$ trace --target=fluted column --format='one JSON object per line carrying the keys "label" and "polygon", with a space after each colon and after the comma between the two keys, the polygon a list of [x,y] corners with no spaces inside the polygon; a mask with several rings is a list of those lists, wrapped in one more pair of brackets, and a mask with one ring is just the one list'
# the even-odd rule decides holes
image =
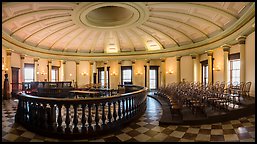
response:
{"label": "fluted column", "polygon": [[22,54],[20,56],[21,61],[21,65],[20,78],[21,82],[24,82],[24,62],[25,56],[26,55]]}
{"label": "fluted column", "polygon": [[76,85],[74,86],[78,87],[78,81],[80,73],[79,72],[79,63],[81,62],[77,61],[76,62]]}
{"label": "fluted column", "polygon": [[90,84],[93,84],[93,79],[94,75],[93,70],[93,62],[90,62],[89,73],[90,78],[89,81]]}
{"label": "fluted column", "polygon": [[181,82],[181,78],[180,65],[181,56],[177,56],[179,57],[176,57],[177,68],[177,72],[176,79],[177,77],[177,82]]}
{"label": "fluted column", "polygon": [[104,87],[107,87],[107,62],[104,62]]}
{"label": "fluted column", "polygon": [[118,64],[119,65],[118,70],[119,83],[119,84],[123,84],[121,82],[121,61],[119,61]]}
{"label": "fluted column", "polygon": [[11,87],[12,80],[12,76],[11,61],[11,56],[12,52],[11,49],[7,49],[6,52],[7,55],[6,60],[6,72],[8,75],[9,85],[9,89],[11,93],[12,90],[12,85]]}
{"label": "fluted column", "polygon": [[197,65],[198,63],[197,62],[196,55],[191,55],[193,62],[193,81],[196,82],[198,81],[198,76],[197,78],[198,74],[198,69]]}
{"label": "fluted column", "polygon": [[52,60],[48,60],[48,81],[51,82],[52,80]]}
{"label": "fluted column", "polygon": [[245,43],[246,37],[244,36],[239,36],[237,39],[240,49],[240,82],[245,82]]}
{"label": "fluted column", "polygon": [[66,61],[62,61],[62,81],[66,81],[66,75],[65,77],[66,72],[65,68],[66,70]]}
{"label": "fluted column", "polygon": [[225,83],[229,82],[228,81],[228,61],[229,63],[228,58],[229,50],[231,46],[226,44],[221,47],[223,47],[224,57],[224,70],[223,75]]}
{"label": "fluted column", "polygon": [[151,60],[147,61],[147,66],[146,71],[147,69],[146,75],[146,79],[147,77],[146,82],[147,88],[149,89],[150,75],[150,61]]}
{"label": "fluted column", "polygon": [[134,85],[135,83],[135,78],[136,80],[135,75],[135,61],[132,61],[132,81]]}
{"label": "fluted column", "polygon": [[165,70],[166,72],[166,65],[165,60],[164,58],[161,62],[161,69],[160,73],[161,77],[161,86],[165,86],[165,82],[166,83],[165,81],[166,77],[165,79],[166,74]]}
{"label": "fluted column", "polygon": [[34,81],[38,81],[38,77],[39,73],[38,68],[38,62],[39,58],[34,58]]}
{"label": "fluted column", "polygon": [[213,51],[212,50],[208,50],[207,52],[208,58],[208,83],[211,83],[209,82],[213,83],[212,78],[213,69],[212,64]]}
{"label": "fluted column", "polygon": [[[92,76],[94,79],[94,74],[97,74],[97,70],[96,61],[94,61],[93,66],[93,76]],[[98,83],[98,78],[96,78],[96,82],[94,83]]]}

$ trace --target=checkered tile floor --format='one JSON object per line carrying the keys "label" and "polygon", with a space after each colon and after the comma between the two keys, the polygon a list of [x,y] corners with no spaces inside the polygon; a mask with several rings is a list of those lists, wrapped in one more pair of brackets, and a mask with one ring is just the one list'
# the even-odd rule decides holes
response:
{"label": "checkered tile floor", "polygon": [[[152,98],[148,97],[147,100],[147,108],[145,114],[141,116],[138,120],[134,121],[124,128],[120,130],[115,131],[111,134],[107,135],[97,138],[92,139],[76,140],[72,141],[87,142],[124,142],[122,141],[131,142],[180,142],[215,141],[217,142],[222,141],[245,142],[255,142],[255,115],[247,117],[243,117],[239,119],[225,122],[209,124],[210,125],[193,125],[195,126],[184,125],[180,126],[176,125],[159,126],[159,120],[162,114],[162,110],[160,105],[157,101]],[[6,100],[2,102],[2,142],[29,142],[64,141],[68,141],[66,140],[56,139],[44,137],[31,132],[19,125],[14,123],[14,118],[16,110],[17,102],[16,100]]]}

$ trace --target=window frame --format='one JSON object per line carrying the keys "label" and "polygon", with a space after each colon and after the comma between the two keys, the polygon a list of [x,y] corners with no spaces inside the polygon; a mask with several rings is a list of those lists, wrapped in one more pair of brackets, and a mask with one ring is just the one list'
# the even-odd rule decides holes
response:
{"label": "window frame", "polygon": [[[24,76],[23,74],[24,78],[24,82],[34,82],[35,81],[34,74],[35,73],[34,64],[28,63],[24,63],[24,74],[23,72]],[[26,67],[27,69],[28,67],[33,69],[33,77],[32,81],[26,81],[26,75],[27,73],[25,71]]]}
{"label": "window frame", "polygon": [[[101,77],[102,76],[100,75],[102,70],[104,73],[104,67],[98,67],[97,70],[98,68],[97,72],[98,70],[98,83],[101,83],[100,79]],[[110,79],[109,72],[109,68],[111,67],[107,67],[107,85],[109,89],[110,85],[110,80],[109,77]],[[103,79],[104,81],[104,76]],[[103,82],[103,84],[104,84],[104,83]]]}
{"label": "window frame", "polygon": [[121,66],[121,84],[124,85],[123,76],[123,70],[131,70],[131,81],[130,81],[133,85],[133,73],[132,66]]}

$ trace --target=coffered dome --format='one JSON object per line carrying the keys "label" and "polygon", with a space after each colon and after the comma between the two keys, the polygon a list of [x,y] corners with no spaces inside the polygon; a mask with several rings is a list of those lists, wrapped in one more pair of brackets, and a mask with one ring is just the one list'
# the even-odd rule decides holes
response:
{"label": "coffered dome", "polygon": [[55,58],[57,55],[60,58],[86,59],[99,58],[130,56],[156,57],[179,54],[176,52],[198,53],[211,48],[217,47],[220,41],[228,43],[235,39],[236,36],[244,34],[250,30],[251,26],[254,22],[255,3],[249,2],[145,2],[84,2],[80,3],[74,2],[24,2],[20,3],[16,2],[2,3],[2,37],[3,45],[23,53]]}

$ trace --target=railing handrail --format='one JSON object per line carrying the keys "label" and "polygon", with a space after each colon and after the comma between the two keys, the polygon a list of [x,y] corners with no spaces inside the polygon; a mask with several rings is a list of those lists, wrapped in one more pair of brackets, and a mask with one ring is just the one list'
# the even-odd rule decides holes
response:
{"label": "railing handrail", "polygon": [[[19,95],[24,97],[23,98],[33,99],[40,100],[40,101],[43,100],[48,100],[45,102],[51,101],[55,101],[59,102],[63,101],[68,102],[75,102],[84,101],[88,101],[88,102],[97,100],[100,102],[102,102],[98,100],[107,100],[113,99],[127,97],[125,96],[137,94],[147,90],[148,89],[144,87],[140,87],[144,89],[142,89],[132,92],[121,94],[112,95],[107,97],[95,97],[93,98],[89,97],[81,99],[69,98],[58,98],[46,97],[34,96],[23,93],[22,93]],[[137,87],[139,87],[138,85]]]}

